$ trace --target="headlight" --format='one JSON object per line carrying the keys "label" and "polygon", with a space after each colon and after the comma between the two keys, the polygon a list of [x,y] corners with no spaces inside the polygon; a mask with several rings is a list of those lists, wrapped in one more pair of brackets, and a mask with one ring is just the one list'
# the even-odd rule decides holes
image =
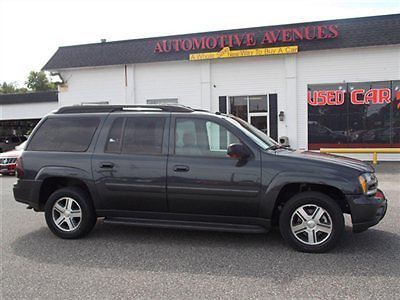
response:
{"label": "headlight", "polygon": [[377,186],[378,182],[376,176],[372,173],[365,173],[361,175],[358,178],[362,192],[366,195],[370,196],[375,194],[377,191]]}

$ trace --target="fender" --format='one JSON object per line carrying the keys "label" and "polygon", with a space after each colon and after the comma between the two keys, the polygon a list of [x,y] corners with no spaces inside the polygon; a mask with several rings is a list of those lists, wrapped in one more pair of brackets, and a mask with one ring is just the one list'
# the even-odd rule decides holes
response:
{"label": "fender", "polygon": [[36,190],[31,193],[35,195],[39,195],[42,184],[45,179],[53,177],[60,177],[74,179],[81,181],[86,184],[89,190],[90,196],[91,194],[93,200],[98,199],[97,194],[92,177],[91,173],[79,168],[72,167],[56,166],[46,166],[41,168],[35,177],[35,181],[39,183],[36,186]]}
{"label": "fender", "polygon": [[261,197],[260,204],[260,217],[271,219],[278,196],[283,187],[289,184],[296,183],[312,184],[327,185],[336,188],[346,194],[357,194],[357,187],[353,181],[343,177],[339,177],[337,174],[327,173],[315,173],[300,171],[284,171],[277,174],[272,180]]}

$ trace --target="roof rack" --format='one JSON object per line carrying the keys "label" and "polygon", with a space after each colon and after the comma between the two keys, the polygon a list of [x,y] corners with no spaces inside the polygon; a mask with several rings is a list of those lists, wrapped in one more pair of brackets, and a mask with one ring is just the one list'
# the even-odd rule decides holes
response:
{"label": "roof rack", "polygon": [[54,114],[62,114],[85,113],[108,113],[122,111],[130,111],[153,112],[157,111],[166,112],[194,112],[195,110],[189,107],[181,105],[76,105],[72,106],[68,106],[59,108]]}

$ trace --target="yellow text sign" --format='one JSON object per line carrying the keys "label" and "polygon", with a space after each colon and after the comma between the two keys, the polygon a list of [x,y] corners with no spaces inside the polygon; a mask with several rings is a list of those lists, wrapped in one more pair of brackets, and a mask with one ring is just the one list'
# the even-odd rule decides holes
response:
{"label": "yellow text sign", "polygon": [[259,48],[254,49],[234,50],[231,51],[229,47],[224,47],[221,51],[217,52],[200,53],[190,54],[189,56],[189,60],[204,60],[226,58],[244,57],[259,56],[275,55],[284,54],[289,54],[298,53],[298,46],[287,46],[283,47]]}

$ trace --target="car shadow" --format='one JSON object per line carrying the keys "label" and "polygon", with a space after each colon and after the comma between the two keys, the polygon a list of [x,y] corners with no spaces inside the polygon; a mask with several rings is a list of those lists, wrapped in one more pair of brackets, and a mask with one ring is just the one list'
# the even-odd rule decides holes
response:
{"label": "car shadow", "polygon": [[45,227],[20,237],[12,243],[13,252],[19,256],[42,263],[65,265],[78,265],[83,268],[97,268],[126,269],[138,271],[188,273],[248,277],[266,277],[281,282],[286,282],[307,274],[340,276],[346,274],[356,274],[360,276],[381,276],[400,277],[400,263],[398,259],[400,251],[400,240],[397,234],[374,229],[358,234],[353,234],[348,226],[340,243],[332,252],[321,254],[313,254],[296,252],[287,246],[282,239],[278,230],[272,230],[268,235],[211,232],[140,228],[128,226],[103,224],[100,220],[92,233],[88,237],[78,240],[63,240],[56,237]]}

